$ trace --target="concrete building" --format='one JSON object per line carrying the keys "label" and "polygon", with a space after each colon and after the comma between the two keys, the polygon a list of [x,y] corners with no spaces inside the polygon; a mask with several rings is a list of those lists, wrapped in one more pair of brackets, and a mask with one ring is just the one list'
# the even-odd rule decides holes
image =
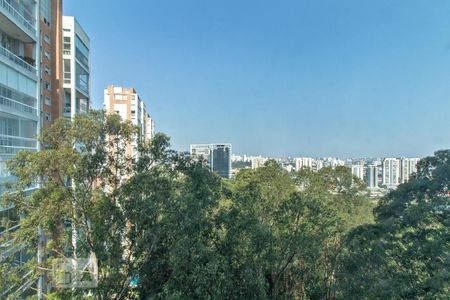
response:
{"label": "concrete building", "polygon": [[78,113],[87,113],[91,105],[90,102],[90,40],[88,36],[81,26],[74,17],[63,16],[63,76],[64,80],[63,84],[64,90],[64,117],[72,118]]}
{"label": "concrete building", "polygon": [[352,174],[361,180],[364,180],[364,165],[360,164],[356,165],[352,165],[351,167],[351,170]]}
{"label": "concrete building", "polygon": [[385,158],[382,163],[382,184],[388,188],[391,189],[395,188],[399,185],[400,181],[400,160],[396,158]]}
{"label": "concrete building", "polygon": [[419,158],[401,158],[400,161],[400,169],[401,167],[400,176],[400,181],[401,183],[405,183],[409,181],[410,177],[412,174],[417,172],[417,166],[420,160]]}
{"label": "concrete building", "polygon": [[298,157],[300,158],[295,158],[295,167],[297,171],[299,171],[303,168],[307,168],[311,170],[313,170],[314,163],[314,159],[310,157]]}
{"label": "concrete building", "polygon": [[376,189],[379,188],[378,177],[378,166],[376,165],[369,165],[367,168],[367,186],[372,189]]}
{"label": "concrete building", "polygon": [[232,173],[231,162],[232,148],[231,144],[191,144],[190,147],[190,153],[192,157],[202,158],[207,162],[210,169],[215,172],[220,176],[224,178],[231,178]]}
{"label": "concrete building", "polygon": [[264,166],[268,159],[264,157],[260,156],[258,157],[252,157],[251,160],[251,165],[252,169],[256,169],[260,167]]}
{"label": "concrete building", "polygon": [[[139,128],[140,136],[141,141],[149,141],[154,135],[154,122],[148,112],[144,102],[134,88],[124,88],[111,85],[104,90],[104,99],[103,103],[104,109],[107,113],[116,113],[121,116],[122,120],[129,120],[131,124]],[[138,141],[134,140],[130,145],[127,145],[128,150],[127,151],[128,155],[134,156],[136,153],[136,149]]]}

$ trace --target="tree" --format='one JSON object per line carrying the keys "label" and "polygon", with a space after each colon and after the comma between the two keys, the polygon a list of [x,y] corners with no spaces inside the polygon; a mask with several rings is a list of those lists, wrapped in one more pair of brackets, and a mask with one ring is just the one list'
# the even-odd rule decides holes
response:
{"label": "tree", "polygon": [[[335,272],[343,238],[347,232],[356,226],[371,221],[373,205],[368,198],[363,185],[353,176],[347,168],[323,169],[319,174],[304,169],[293,178],[273,161],[268,161],[264,167],[253,170],[241,171],[231,184],[227,202],[222,211],[223,225],[220,251],[224,256],[234,258],[229,264],[229,271],[237,281],[235,283],[241,293],[235,299],[247,294],[246,288],[252,287],[254,298],[287,299],[330,299],[334,297]],[[246,281],[246,285],[238,284]]]}
{"label": "tree", "polygon": [[[88,115],[77,115],[73,121],[58,119],[53,126],[43,132],[40,138],[43,148],[40,152],[20,152],[9,164],[12,174],[18,178],[14,188],[18,191],[4,196],[5,205],[13,205],[22,216],[19,229],[12,235],[18,245],[28,245],[27,252],[34,258],[37,247],[37,228],[42,228],[48,240],[45,250],[49,258],[43,264],[31,259],[23,268],[32,270],[31,279],[51,275],[52,263],[61,258],[85,258],[93,255],[98,259],[99,275],[99,287],[92,289],[55,289],[53,297],[83,298],[90,294],[99,299],[121,299],[133,296],[133,287],[131,281],[139,278],[142,268],[156,252],[160,231],[160,219],[173,193],[172,186],[176,176],[172,166],[175,154],[168,149],[168,137],[159,134],[149,143],[144,143],[135,128],[128,123],[122,122],[117,115],[105,115],[99,112],[94,112]],[[137,157],[128,156],[126,146],[133,140],[139,141]],[[30,196],[25,191],[37,181],[39,186]],[[16,267],[11,273],[16,277],[19,271]]]}
{"label": "tree", "polygon": [[398,189],[384,197],[376,209],[376,224],[357,227],[348,237],[346,241],[346,254],[343,259],[339,276],[340,298],[345,299],[446,299],[450,293],[450,196],[449,192],[450,176],[450,150],[436,152],[435,156],[426,158],[420,161],[417,174],[407,183],[400,185]]}

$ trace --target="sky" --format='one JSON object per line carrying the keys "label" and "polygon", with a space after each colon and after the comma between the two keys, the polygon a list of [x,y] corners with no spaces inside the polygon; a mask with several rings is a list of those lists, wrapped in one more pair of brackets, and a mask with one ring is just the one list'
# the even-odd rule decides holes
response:
{"label": "sky", "polygon": [[95,108],[102,108],[103,89],[110,84],[136,88],[156,123],[156,130],[170,136],[173,148],[186,151],[192,143],[232,143],[234,154],[281,156],[335,156],[346,157],[427,156],[437,150],[450,148],[450,1],[446,0],[166,0],[64,0],[64,14],[76,17],[91,38],[91,95]]}

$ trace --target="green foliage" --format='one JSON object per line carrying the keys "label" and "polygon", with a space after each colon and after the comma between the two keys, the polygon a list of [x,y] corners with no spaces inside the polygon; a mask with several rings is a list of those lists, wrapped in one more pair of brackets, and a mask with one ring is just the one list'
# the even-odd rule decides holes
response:
{"label": "green foliage", "polygon": [[[140,141],[138,130],[115,115],[106,116],[97,111],[87,115],[77,116],[73,121],[59,120],[41,135],[42,151],[36,153],[20,152],[8,165],[18,180],[14,187],[17,192],[4,195],[2,205],[13,205],[4,228],[20,223],[20,229],[0,237],[27,246],[24,251],[31,259],[24,265],[11,269],[12,257],[0,262],[0,291],[20,283],[23,273],[31,270],[31,279],[44,275],[51,281],[52,262],[63,257],[84,258],[94,254],[98,261],[99,281],[97,288],[83,289],[63,289],[53,286],[48,299],[397,299],[444,299],[449,293],[449,211],[450,153],[443,151],[422,161],[417,177],[382,199],[373,216],[375,203],[370,199],[363,183],[353,176],[348,168],[325,168],[315,173],[305,169],[293,175],[286,172],[274,161],[268,161],[262,168],[242,170],[234,179],[224,181],[199,162],[170,150],[169,138],[159,133],[149,142]],[[36,262],[37,228],[43,229],[47,238],[44,263]],[[137,155],[130,157],[127,145],[133,140],[138,140]],[[37,183],[41,188],[28,190]]]}
{"label": "green foliage", "polygon": [[437,151],[434,157],[425,158],[420,162],[417,174],[414,178],[385,197],[375,211],[376,215],[376,223],[372,225],[361,226],[353,231],[348,237],[346,243],[347,250],[344,257],[339,279],[342,299],[447,299],[450,294],[450,199],[449,194],[450,172],[450,151]]}

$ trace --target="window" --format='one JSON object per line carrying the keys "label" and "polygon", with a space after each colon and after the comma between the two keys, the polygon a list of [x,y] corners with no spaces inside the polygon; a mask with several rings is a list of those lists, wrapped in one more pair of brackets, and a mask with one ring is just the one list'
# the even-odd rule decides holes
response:
{"label": "window", "polygon": [[49,67],[47,65],[45,66],[44,67],[44,73],[48,75],[51,75],[51,71]]}
{"label": "window", "polygon": [[47,44],[51,44],[51,40],[49,35],[47,34],[44,35],[44,40]]}
{"label": "window", "polygon": [[47,60],[51,60],[50,51],[49,53],[46,49],[44,52],[44,55]]}
{"label": "window", "polygon": [[63,64],[64,79],[64,83],[69,84],[71,83],[71,69],[70,60],[68,59],[64,59]]}
{"label": "window", "polygon": [[45,81],[44,84],[44,89],[48,91],[51,91],[51,84],[50,83]]}
{"label": "window", "polygon": [[45,114],[45,119],[47,122],[51,122],[52,121],[52,117],[51,113],[47,112]]}
{"label": "window", "polygon": [[89,68],[89,50],[88,48],[80,38],[76,35],[75,39],[76,57],[79,62],[84,66],[87,68]]}
{"label": "window", "polygon": [[64,37],[63,40],[63,54],[68,55],[72,54],[71,53],[71,38],[69,37]]}
{"label": "window", "polygon": [[52,101],[51,97],[47,96],[45,96],[45,103],[47,106],[51,106],[52,102]]}
{"label": "window", "polygon": [[51,0],[41,0],[40,3],[40,13],[45,24],[46,24],[49,26],[50,26],[51,18]]}

